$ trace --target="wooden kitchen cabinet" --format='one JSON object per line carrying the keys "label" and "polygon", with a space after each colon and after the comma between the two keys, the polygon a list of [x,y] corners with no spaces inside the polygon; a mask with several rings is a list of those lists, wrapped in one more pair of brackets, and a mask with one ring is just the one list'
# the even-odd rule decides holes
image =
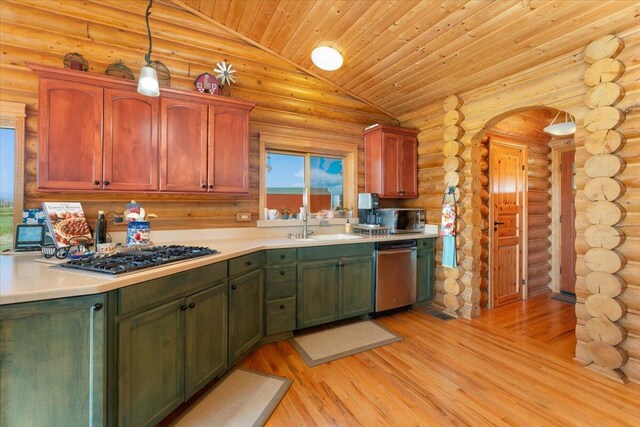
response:
{"label": "wooden kitchen cabinet", "polygon": [[417,260],[417,295],[416,302],[421,303],[432,300],[435,294],[435,238],[431,238],[427,239],[422,239],[418,240]]}
{"label": "wooden kitchen cabinet", "polygon": [[96,295],[30,303],[6,305],[0,308],[0,426],[106,426],[106,356],[105,343],[107,315],[105,295]]}
{"label": "wooden kitchen cabinet", "polygon": [[249,110],[224,106],[209,107],[209,154],[208,189],[220,193],[249,193]]}
{"label": "wooden kitchen cabinet", "polygon": [[41,78],[39,83],[38,172],[38,188],[49,190],[96,190],[102,188],[102,161],[103,157],[102,134],[103,104],[103,88],[78,82]]}
{"label": "wooden kitchen cabinet", "polygon": [[104,135],[103,148],[104,152],[102,186],[104,190],[123,191],[158,191],[158,130],[159,102],[158,98],[148,97],[128,90],[105,88],[104,93]]}
{"label": "wooden kitchen cabinet", "polygon": [[162,98],[160,107],[161,113],[160,158],[160,190],[165,191],[188,192],[204,192],[208,191],[207,176],[208,127],[208,107],[206,103],[182,99]]}
{"label": "wooden kitchen cabinet", "polygon": [[410,198],[418,196],[417,184],[417,131],[386,125],[378,125],[363,132],[365,147],[365,192],[376,193],[383,198]]}
{"label": "wooden kitchen cabinet", "polygon": [[371,313],[373,309],[374,282],[373,277],[373,246],[369,244],[354,244],[316,248],[309,248],[299,249],[297,301],[298,301],[297,324],[298,329]]}
{"label": "wooden kitchen cabinet", "polygon": [[117,391],[117,425],[155,425],[179,405],[228,368],[228,343],[226,261],[156,279],[118,290],[117,349],[116,371]]}
{"label": "wooden kitchen cabinet", "polygon": [[267,251],[265,257],[267,264],[265,271],[266,304],[265,305],[266,314],[265,335],[268,336],[283,333],[290,332],[296,329],[297,285],[297,280],[296,249],[275,249]]}
{"label": "wooden kitchen cabinet", "polygon": [[262,266],[230,280],[229,281],[229,363],[232,364],[249,351],[264,335],[264,283]]}

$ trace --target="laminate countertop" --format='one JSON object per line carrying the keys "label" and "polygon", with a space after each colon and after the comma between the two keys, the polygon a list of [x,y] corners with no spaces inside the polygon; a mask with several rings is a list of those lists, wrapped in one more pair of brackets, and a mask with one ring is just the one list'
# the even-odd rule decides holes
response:
{"label": "laminate countertop", "polygon": [[102,293],[161,277],[233,258],[261,250],[349,244],[437,237],[437,233],[417,233],[415,234],[401,234],[382,237],[342,240],[300,241],[279,237],[251,237],[163,242],[160,244],[175,244],[191,246],[204,246],[219,250],[219,254],[187,260],[116,276],[64,269],[55,265],[36,261],[44,259],[40,254],[0,255],[0,305],[19,303]]}

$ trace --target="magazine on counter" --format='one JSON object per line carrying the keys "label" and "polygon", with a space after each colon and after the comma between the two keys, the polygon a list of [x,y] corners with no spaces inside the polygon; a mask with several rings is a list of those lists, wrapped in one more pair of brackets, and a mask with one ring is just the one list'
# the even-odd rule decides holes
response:
{"label": "magazine on counter", "polygon": [[86,243],[93,241],[90,228],[84,214],[81,204],[77,202],[42,202],[47,224],[56,248],[65,247],[78,243]]}

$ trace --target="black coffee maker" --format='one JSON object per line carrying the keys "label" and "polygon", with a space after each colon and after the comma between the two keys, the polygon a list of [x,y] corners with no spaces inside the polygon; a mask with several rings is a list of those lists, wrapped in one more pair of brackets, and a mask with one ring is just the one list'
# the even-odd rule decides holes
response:
{"label": "black coffee maker", "polygon": [[358,198],[359,225],[375,226],[379,226],[380,222],[380,216],[377,210],[379,207],[379,198],[377,193],[359,193]]}

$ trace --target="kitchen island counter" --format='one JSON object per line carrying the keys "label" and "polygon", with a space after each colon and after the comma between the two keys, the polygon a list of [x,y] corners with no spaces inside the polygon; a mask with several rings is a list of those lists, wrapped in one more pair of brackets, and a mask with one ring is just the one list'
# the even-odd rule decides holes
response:
{"label": "kitchen island counter", "polygon": [[357,239],[341,240],[298,241],[287,238],[268,236],[258,237],[244,235],[238,239],[232,237],[209,239],[157,242],[157,244],[175,244],[191,246],[205,246],[219,250],[219,254],[187,260],[116,276],[63,269],[54,265],[35,261],[42,255],[0,255],[0,305],[28,302],[103,293],[150,280],[259,251],[271,249],[337,245],[360,243],[374,243],[382,240],[387,241],[437,237],[437,233],[423,233],[401,234],[371,238],[365,237]]}

